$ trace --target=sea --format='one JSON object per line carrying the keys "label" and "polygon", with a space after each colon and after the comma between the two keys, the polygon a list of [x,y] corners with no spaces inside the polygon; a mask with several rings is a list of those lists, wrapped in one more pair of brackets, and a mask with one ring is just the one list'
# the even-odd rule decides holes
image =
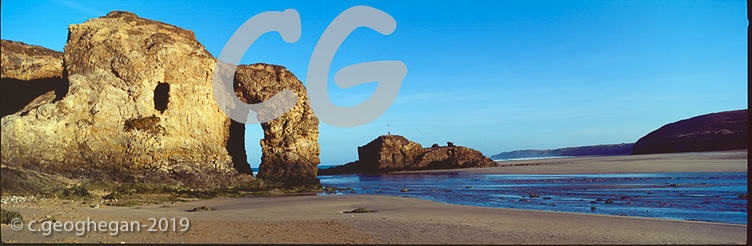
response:
{"label": "sea", "polygon": [[472,174],[459,172],[450,172],[352,175],[330,175],[318,176],[323,186],[343,189],[335,192],[323,192],[318,195],[376,194],[408,197],[458,205],[539,210],[684,220],[742,224],[747,224],[747,183],[748,177],[746,172],[721,173],[658,173],[610,174],[541,175],[501,174]]}

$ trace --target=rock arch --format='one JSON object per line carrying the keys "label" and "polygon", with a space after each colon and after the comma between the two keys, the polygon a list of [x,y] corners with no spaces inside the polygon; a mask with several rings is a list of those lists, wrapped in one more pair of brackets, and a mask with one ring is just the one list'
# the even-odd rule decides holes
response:
{"label": "rock arch", "polygon": [[261,124],[265,136],[260,142],[262,149],[262,154],[258,177],[267,180],[279,181],[289,185],[319,185],[319,181],[316,177],[320,151],[318,141],[318,121],[311,108],[304,85],[289,71],[285,67],[260,63],[249,65],[241,65],[237,67],[233,83],[235,94],[245,103],[259,103],[267,100],[284,89],[289,89],[295,92],[298,98],[296,105],[290,110],[277,119]]}

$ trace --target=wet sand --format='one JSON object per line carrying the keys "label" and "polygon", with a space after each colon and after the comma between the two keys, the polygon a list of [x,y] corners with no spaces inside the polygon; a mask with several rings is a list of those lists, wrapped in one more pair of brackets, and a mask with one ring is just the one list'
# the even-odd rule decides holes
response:
{"label": "wet sand", "polygon": [[[36,204],[22,203],[3,205],[4,209],[20,212],[27,221],[44,219],[48,214],[60,221],[105,221],[135,220],[150,226],[149,218],[187,218],[190,222],[190,230],[182,232],[158,232],[146,232],[146,227],[139,232],[123,232],[115,236],[100,232],[89,232],[80,237],[73,233],[55,232],[50,236],[29,232],[26,227],[19,231],[12,230],[9,225],[2,224],[2,242],[34,242],[187,243],[434,243],[449,244],[472,243],[495,244],[680,244],[746,244],[747,225],[729,224],[572,213],[454,205],[403,197],[372,195],[318,196],[300,196],[249,198],[222,198],[181,203],[127,207],[92,208],[79,202],[64,203],[58,200],[45,200]],[[737,171],[746,172],[746,152],[723,152],[725,153],[680,154],[538,160],[531,162],[549,164],[521,165],[496,168],[465,170],[469,172],[544,172],[553,167],[558,173],[573,168],[575,173],[617,170],[608,172],[694,172],[711,170],[729,172]],[[341,212],[357,208],[365,208],[377,212],[354,214]],[[193,207],[210,206],[212,211],[189,212]],[[702,168],[703,162],[716,168]],[[527,161],[516,164],[531,164]]]}

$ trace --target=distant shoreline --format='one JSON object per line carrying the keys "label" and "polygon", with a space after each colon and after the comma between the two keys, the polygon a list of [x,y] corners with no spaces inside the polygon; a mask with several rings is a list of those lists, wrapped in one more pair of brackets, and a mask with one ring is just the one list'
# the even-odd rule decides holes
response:
{"label": "distant shoreline", "polygon": [[601,156],[591,156],[545,159],[506,161],[496,161],[503,165],[499,167],[464,169],[407,171],[402,173],[459,172],[481,174],[592,174],[625,173],[682,173],[705,172],[747,172],[747,150],[731,150],[729,151],[695,152],[656,154]]}
{"label": "distant shoreline", "polygon": [[503,152],[490,156],[490,158],[495,160],[500,159],[515,159],[524,158],[547,157],[559,157],[568,156],[572,157],[579,156],[595,156],[618,155],[631,154],[634,143],[622,143],[620,144],[607,144],[572,147],[554,149],[538,150],[529,149],[525,150],[519,150]]}

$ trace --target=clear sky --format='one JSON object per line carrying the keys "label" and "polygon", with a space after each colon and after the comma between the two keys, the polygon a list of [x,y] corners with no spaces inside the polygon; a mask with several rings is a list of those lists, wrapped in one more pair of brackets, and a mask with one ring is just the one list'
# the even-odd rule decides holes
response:
{"label": "clear sky", "polygon": [[[198,40],[216,57],[233,32],[248,18],[265,11],[297,10],[301,16],[302,36],[297,43],[287,44],[275,33],[266,34],[253,44],[240,63],[247,64],[261,62],[285,66],[305,83],[308,63],[316,43],[326,27],[339,13],[352,6],[367,5],[389,13],[398,23],[393,35],[383,36],[370,29],[360,28],[353,32],[336,53],[330,72],[331,78],[337,70],[352,64],[378,60],[402,60],[409,70],[394,104],[380,117],[364,126],[343,128],[320,124],[321,165],[343,164],[357,159],[357,148],[386,133],[388,123],[392,134],[402,135],[425,146],[449,141],[476,149],[489,156],[500,152],[522,149],[541,149],[632,142],[667,123],[707,113],[747,108],[747,10],[745,1],[531,1],[213,1],[106,1],[60,0],[38,1],[3,0],[1,4],[1,37],[62,51],[67,37],[67,26],[105,15],[112,10],[126,10],[145,18],[161,21],[194,31]],[[330,98],[336,105],[349,106],[365,101],[375,88],[375,82],[340,90],[330,78]],[[260,126],[248,125],[247,152],[252,166],[258,166],[261,154],[258,142],[263,136]]]}

